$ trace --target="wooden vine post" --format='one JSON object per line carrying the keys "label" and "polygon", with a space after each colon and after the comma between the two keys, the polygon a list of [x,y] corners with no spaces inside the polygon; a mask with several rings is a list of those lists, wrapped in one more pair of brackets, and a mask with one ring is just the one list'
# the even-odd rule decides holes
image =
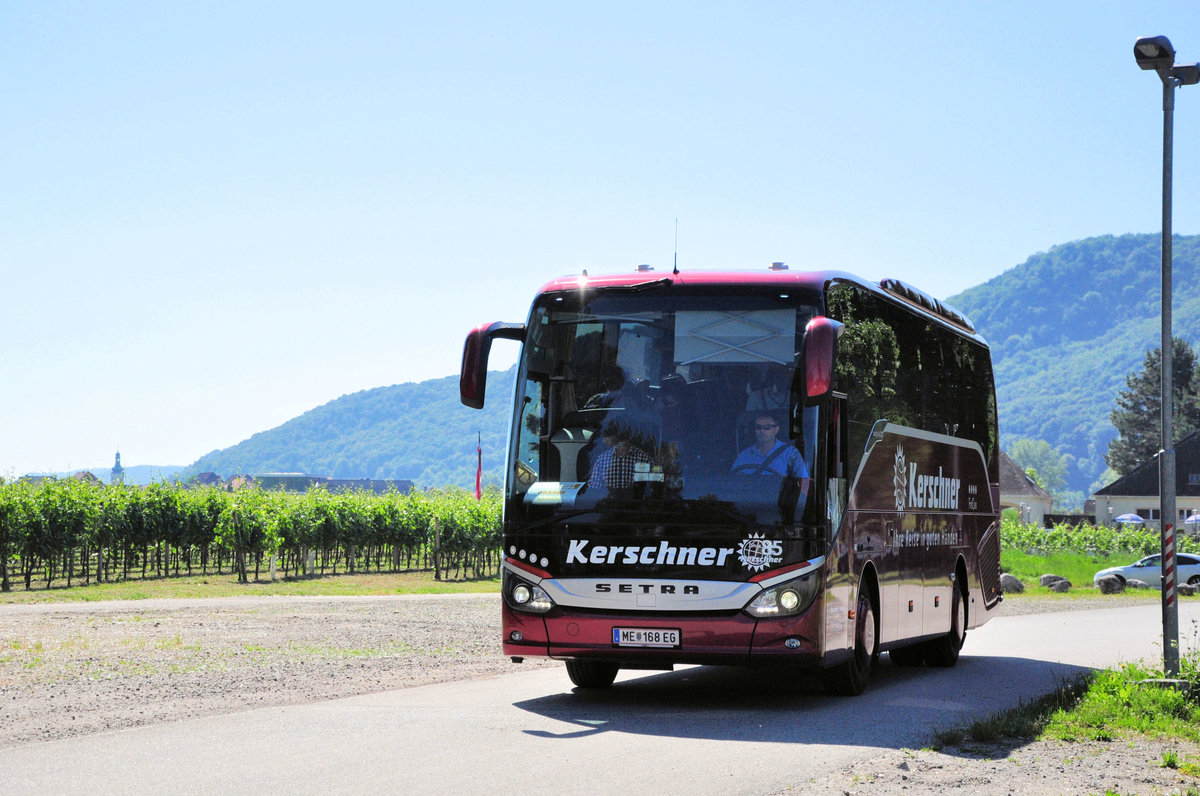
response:
{"label": "wooden vine post", "polygon": [[440,570],[440,524],[438,518],[435,517],[433,521],[434,531],[434,539],[433,560],[435,576],[435,581],[441,581]]}

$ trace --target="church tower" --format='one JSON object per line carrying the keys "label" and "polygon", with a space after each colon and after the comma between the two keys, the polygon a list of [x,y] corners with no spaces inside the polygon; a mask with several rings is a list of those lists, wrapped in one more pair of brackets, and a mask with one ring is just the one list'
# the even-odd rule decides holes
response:
{"label": "church tower", "polygon": [[119,450],[115,455],[115,462],[110,475],[110,484],[118,484],[124,482],[124,469],[121,464]]}

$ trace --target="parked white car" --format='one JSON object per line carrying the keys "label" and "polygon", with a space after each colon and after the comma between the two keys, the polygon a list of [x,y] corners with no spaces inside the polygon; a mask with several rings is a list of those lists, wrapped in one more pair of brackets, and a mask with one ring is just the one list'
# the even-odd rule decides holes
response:
{"label": "parked white car", "polygon": [[[1115,575],[1124,583],[1129,580],[1141,581],[1154,588],[1161,588],[1161,554],[1154,554],[1143,558],[1132,564],[1123,566],[1107,568],[1096,573],[1093,579],[1094,583],[1104,576]],[[1189,554],[1177,554],[1177,583],[1184,583],[1192,585],[1200,585],[1200,557]]]}

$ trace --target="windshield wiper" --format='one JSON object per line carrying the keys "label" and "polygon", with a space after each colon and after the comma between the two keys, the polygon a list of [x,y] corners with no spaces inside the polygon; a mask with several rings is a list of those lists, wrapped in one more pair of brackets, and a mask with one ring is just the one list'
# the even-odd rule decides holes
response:
{"label": "windshield wiper", "polygon": [[602,289],[607,293],[624,292],[639,292],[653,288],[670,286],[674,284],[671,278],[666,277],[659,279],[630,285],[616,286],[606,286]]}

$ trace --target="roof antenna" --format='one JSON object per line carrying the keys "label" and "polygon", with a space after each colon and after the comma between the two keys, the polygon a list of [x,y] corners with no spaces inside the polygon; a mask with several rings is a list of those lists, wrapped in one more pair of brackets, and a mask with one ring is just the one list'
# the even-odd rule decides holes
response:
{"label": "roof antenna", "polygon": [[678,261],[678,217],[675,220],[675,243],[674,260],[673,275],[678,275],[679,273],[677,261]]}

